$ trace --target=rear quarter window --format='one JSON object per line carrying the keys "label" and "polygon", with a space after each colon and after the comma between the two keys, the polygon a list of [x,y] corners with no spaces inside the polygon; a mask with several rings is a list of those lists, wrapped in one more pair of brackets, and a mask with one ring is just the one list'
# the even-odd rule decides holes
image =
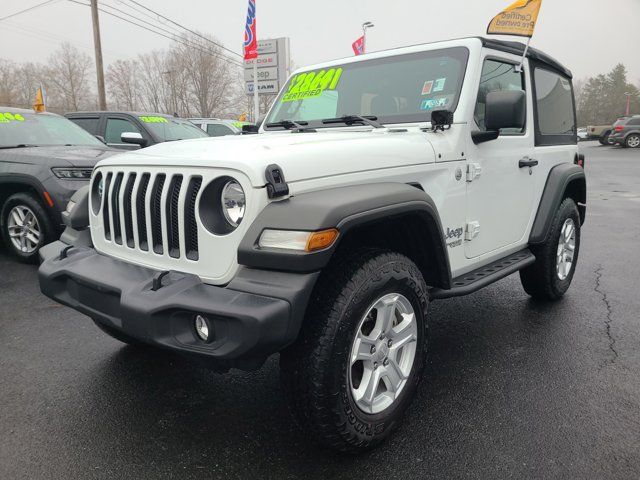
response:
{"label": "rear quarter window", "polygon": [[536,67],[533,72],[535,91],[536,119],[536,145],[560,145],[577,143],[575,109],[573,91],[571,81],[558,73],[540,67]]}

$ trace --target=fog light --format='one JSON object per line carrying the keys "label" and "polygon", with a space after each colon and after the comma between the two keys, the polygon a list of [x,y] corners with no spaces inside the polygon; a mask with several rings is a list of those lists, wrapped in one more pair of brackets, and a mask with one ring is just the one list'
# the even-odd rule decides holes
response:
{"label": "fog light", "polygon": [[209,338],[209,328],[207,320],[201,315],[197,315],[195,318],[195,329],[198,336],[203,341],[207,342]]}

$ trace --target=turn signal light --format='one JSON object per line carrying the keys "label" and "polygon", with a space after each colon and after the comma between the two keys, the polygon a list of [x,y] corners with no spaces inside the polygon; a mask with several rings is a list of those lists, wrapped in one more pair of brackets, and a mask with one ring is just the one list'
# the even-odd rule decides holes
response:
{"label": "turn signal light", "polygon": [[338,235],[338,229],[329,229],[323,231],[315,232],[310,235],[307,241],[305,251],[310,252],[320,250],[327,248],[333,244],[336,239]]}

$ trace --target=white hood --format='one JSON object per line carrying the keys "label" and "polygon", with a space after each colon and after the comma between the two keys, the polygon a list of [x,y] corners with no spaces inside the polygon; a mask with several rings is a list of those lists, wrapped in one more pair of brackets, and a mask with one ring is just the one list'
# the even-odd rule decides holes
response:
{"label": "white hood", "polygon": [[425,133],[414,127],[407,129],[365,129],[321,130],[316,133],[271,132],[254,135],[232,136],[168,142],[133,152],[128,152],[100,162],[99,166],[125,165],[129,166],[148,165],[175,167],[185,166],[222,168],[240,171],[247,175],[254,187],[263,187],[266,182],[264,172],[268,165],[277,164],[281,167],[288,183],[315,178],[334,176],[348,173],[435,162],[434,150]]}

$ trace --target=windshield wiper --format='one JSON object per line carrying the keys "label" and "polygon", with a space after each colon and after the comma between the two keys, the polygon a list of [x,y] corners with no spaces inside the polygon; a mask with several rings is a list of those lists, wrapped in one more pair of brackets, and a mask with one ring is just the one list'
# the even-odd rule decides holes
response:
{"label": "windshield wiper", "polygon": [[336,124],[343,123],[349,126],[356,124],[360,124],[372,126],[375,128],[384,128],[384,126],[378,122],[376,116],[345,115],[340,117],[321,120],[323,124]]}
{"label": "windshield wiper", "polygon": [[0,146],[0,149],[8,149],[23,148],[34,147],[38,147],[38,145],[28,144],[18,144],[16,145]]}
{"label": "windshield wiper", "polygon": [[297,122],[292,120],[281,120],[281,121],[269,123],[266,124],[266,127],[270,128],[279,127],[289,130],[294,129],[292,128],[303,129],[309,123],[305,121],[301,121]]}

